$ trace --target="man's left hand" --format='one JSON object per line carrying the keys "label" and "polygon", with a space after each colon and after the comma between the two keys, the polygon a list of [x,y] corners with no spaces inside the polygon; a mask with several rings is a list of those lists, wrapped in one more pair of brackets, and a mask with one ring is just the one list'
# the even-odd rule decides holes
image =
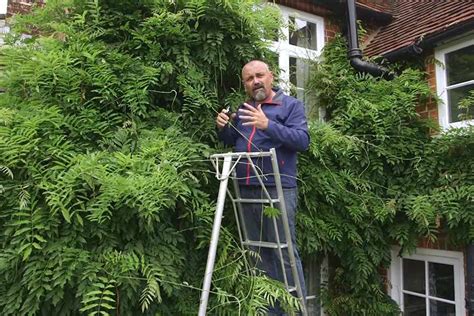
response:
{"label": "man's left hand", "polygon": [[254,126],[259,129],[264,130],[268,128],[269,121],[265,114],[261,108],[261,103],[256,108],[246,103],[242,104],[246,109],[240,108],[238,113],[242,113],[238,117],[245,122],[241,124],[245,126],[251,125],[249,126]]}

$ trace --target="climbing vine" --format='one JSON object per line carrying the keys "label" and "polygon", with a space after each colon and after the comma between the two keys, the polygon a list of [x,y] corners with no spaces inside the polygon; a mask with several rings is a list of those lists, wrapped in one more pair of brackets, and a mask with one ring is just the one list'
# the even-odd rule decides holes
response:
{"label": "climbing vine", "polygon": [[[3,315],[74,315],[81,313],[92,315],[196,315],[213,217],[216,185],[208,158],[216,142],[214,124],[215,112],[239,98],[241,65],[252,58],[264,58],[269,52],[262,38],[278,33],[279,13],[272,7],[259,7],[256,1],[197,0],[189,1],[149,0],[134,1],[116,0],[51,0],[42,8],[37,8],[29,15],[15,17],[9,43],[0,52],[2,66],[1,85],[7,91],[0,96],[0,306]],[[268,305],[278,299],[291,311],[298,304],[280,285],[264,276],[250,273],[233,234],[223,230],[209,308],[211,314],[263,314]],[[24,32],[32,34],[31,39],[20,36]]]}
{"label": "climbing vine", "polygon": [[315,93],[320,105],[326,107],[327,123],[312,122],[311,129],[311,149],[301,157],[299,162],[303,211],[299,215],[299,240],[306,256],[329,257],[329,281],[323,294],[323,304],[330,315],[398,315],[398,308],[388,296],[381,271],[389,266],[391,246],[399,245],[404,253],[413,251],[419,241],[425,239],[434,243],[439,238],[446,238],[452,245],[463,246],[474,239],[474,211],[473,207],[474,179],[473,171],[474,135],[472,128],[453,130],[433,135],[437,123],[421,118],[415,108],[435,98],[426,83],[425,74],[415,67],[405,67],[393,81],[387,81],[354,72],[346,59],[346,43],[339,37],[325,47],[322,63],[314,64],[310,90]]}
{"label": "climbing vine", "polygon": [[[281,22],[277,11],[270,6],[261,7],[259,1],[243,0],[114,0],[48,0],[47,5],[15,20],[8,46],[0,50],[1,86],[7,90],[0,97],[0,301],[3,315],[47,314],[196,315],[213,217],[216,182],[207,156],[222,149],[217,143],[214,125],[216,110],[241,102],[240,67],[251,58],[273,58],[262,38],[273,39]],[[328,123],[310,122],[311,149],[299,157],[300,183],[299,241],[304,256],[329,256],[330,281],[323,293],[323,304],[330,315],[395,315],[398,309],[387,296],[379,271],[390,263],[390,246],[397,244],[405,251],[413,250],[420,237],[434,241],[441,235],[459,246],[474,240],[473,183],[473,129],[455,130],[433,137],[434,124],[419,117],[414,108],[433,97],[420,70],[406,68],[394,81],[387,82],[355,73],[346,62],[344,42],[339,38],[326,46],[323,63],[316,64],[311,88],[328,115]],[[297,303],[279,283],[249,272],[244,253],[237,245],[230,220],[226,218],[221,238],[209,307],[210,315],[264,315],[266,307],[277,299],[291,312]],[[20,36],[32,31],[32,39]]]}

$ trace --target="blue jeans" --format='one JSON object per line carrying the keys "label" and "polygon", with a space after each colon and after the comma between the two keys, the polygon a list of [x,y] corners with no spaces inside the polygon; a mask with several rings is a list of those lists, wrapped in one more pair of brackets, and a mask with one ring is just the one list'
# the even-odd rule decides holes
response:
{"label": "blue jeans", "polygon": [[[246,203],[242,204],[243,212],[242,216],[243,224],[246,230],[248,239],[255,241],[259,241],[276,242],[276,235],[273,218],[263,214],[263,209],[267,206],[260,203]],[[302,290],[303,298],[307,296],[301,260],[297,249],[296,238],[295,219],[298,193],[296,188],[283,188],[284,197],[294,254],[296,261],[296,266]],[[251,247],[259,256],[255,263],[257,268],[264,271],[270,278],[284,282],[284,277],[281,265],[280,255],[277,249],[273,249],[260,247]],[[265,192],[259,186],[250,186],[240,185],[240,194],[242,198],[259,199],[266,198]],[[292,274],[288,251],[285,247],[282,252],[287,279],[289,286],[295,286]],[[281,243],[285,243],[286,240],[281,217],[278,216],[276,222],[279,234],[278,235]],[[270,315],[283,315],[283,312],[278,305],[270,307],[269,312]],[[267,190],[272,198],[277,198],[278,195],[275,187],[267,187]],[[279,209],[278,203],[275,207]]]}

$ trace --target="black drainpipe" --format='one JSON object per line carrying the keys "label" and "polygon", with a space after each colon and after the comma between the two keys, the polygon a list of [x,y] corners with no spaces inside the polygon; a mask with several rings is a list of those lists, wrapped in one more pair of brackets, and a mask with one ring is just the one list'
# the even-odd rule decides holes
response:
{"label": "black drainpipe", "polygon": [[387,80],[391,80],[395,77],[389,70],[379,65],[362,60],[363,55],[358,42],[357,21],[355,0],[347,0],[347,20],[348,28],[347,32],[349,45],[348,56],[350,63],[352,67],[359,71],[364,73],[368,73],[376,77],[381,77]]}
{"label": "black drainpipe", "polygon": [[474,316],[474,244],[471,243],[467,248],[467,258],[466,262],[467,266],[467,291],[468,291],[466,299],[466,306],[468,310],[468,315],[470,316]]}

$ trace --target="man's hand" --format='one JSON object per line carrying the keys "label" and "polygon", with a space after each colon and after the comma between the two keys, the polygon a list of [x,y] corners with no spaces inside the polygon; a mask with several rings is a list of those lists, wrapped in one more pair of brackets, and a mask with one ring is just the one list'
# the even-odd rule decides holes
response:
{"label": "man's hand", "polygon": [[[228,114],[229,111],[227,109],[223,109],[217,116],[216,120],[216,124],[219,129],[221,129],[227,125],[230,119],[229,115]],[[235,113],[234,112],[231,116],[232,120],[235,116]]]}
{"label": "man's hand", "polygon": [[243,104],[246,109],[238,109],[241,114],[239,117],[244,121],[241,125],[248,126],[246,125],[254,126],[259,129],[264,130],[268,128],[269,121],[265,114],[261,108],[261,103],[256,108],[246,103]]}

